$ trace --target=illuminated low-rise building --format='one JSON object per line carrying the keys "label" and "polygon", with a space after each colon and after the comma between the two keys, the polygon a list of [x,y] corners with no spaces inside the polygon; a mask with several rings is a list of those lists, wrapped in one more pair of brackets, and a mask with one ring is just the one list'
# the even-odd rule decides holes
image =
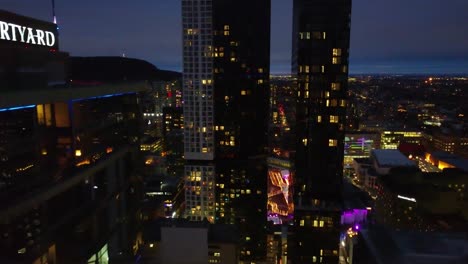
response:
{"label": "illuminated low-rise building", "polygon": [[384,149],[398,149],[398,146],[402,143],[406,143],[421,144],[422,142],[423,137],[423,133],[419,131],[409,130],[408,131],[404,130],[385,130],[381,132],[381,148]]}
{"label": "illuminated low-rise building", "polygon": [[437,151],[447,152],[464,158],[468,158],[468,136],[460,134],[450,133],[433,133],[435,134],[425,136],[430,140],[426,140],[426,144],[428,145],[428,149],[432,150]]}
{"label": "illuminated low-rise building", "polygon": [[351,166],[355,158],[366,158],[370,157],[370,154],[373,149],[380,149],[380,134],[376,132],[349,132],[345,134],[344,147],[344,167],[346,168]]}
{"label": "illuminated low-rise building", "polygon": [[417,169],[416,163],[410,160],[400,152],[397,150],[379,150],[372,150],[371,153],[370,158],[360,158],[354,159],[353,163],[353,167],[359,184],[365,188],[368,191],[375,195],[375,191],[377,186],[376,184],[379,177],[384,175],[388,175],[393,168]]}

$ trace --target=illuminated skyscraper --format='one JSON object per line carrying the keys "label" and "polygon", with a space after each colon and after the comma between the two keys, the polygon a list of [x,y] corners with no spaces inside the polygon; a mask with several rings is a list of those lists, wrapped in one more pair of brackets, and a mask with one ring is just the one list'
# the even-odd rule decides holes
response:
{"label": "illuminated skyscraper", "polygon": [[184,119],[184,156],[186,160],[185,175],[185,216],[195,220],[206,218],[213,222],[237,224],[245,236],[240,238],[252,247],[241,245],[241,259],[252,258],[261,251],[257,249],[259,243],[249,232],[262,230],[265,222],[266,192],[266,157],[269,83],[270,0],[260,0],[254,1],[238,0],[213,1],[209,0],[182,0],[184,69],[183,75]]}
{"label": "illuminated skyscraper", "polygon": [[293,43],[292,70],[297,78],[297,92],[296,135],[297,135],[295,164],[296,170],[295,192],[294,231],[288,246],[288,255],[293,263],[319,262],[324,263],[338,263],[339,225],[341,206],[341,192],[343,168],[344,130],[346,116],[348,64],[350,33],[351,0],[295,0],[293,10]]}

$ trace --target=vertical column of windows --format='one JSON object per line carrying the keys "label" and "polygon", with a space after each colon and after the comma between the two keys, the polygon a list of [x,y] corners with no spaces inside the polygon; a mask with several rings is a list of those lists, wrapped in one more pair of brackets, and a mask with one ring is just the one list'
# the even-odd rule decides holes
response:
{"label": "vertical column of windows", "polygon": [[213,89],[212,62],[213,52],[212,41],[211,16],[212,2],[208,0],[206,1],[193,0],[191,1],[183,1],[182,5],[183,13],[184,53],[184,111],[185,119],[184,123],[185,133],[185,153],[209,154],[213,155],[213,102],[212,93]]}

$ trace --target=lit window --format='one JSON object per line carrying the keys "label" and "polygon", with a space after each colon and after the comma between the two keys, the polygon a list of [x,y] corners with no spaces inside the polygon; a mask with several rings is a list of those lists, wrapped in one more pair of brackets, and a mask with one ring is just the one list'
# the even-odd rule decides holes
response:
{"label": "lit window", "polygon": [[300,226],[304,226],[304,220],[300,220]]}
{"label": "lit window", "polygon": [[316,227],[318,226],[318,221],[316,220],[313,221],[313,226]]}
{"label": "lit window", "polygon": [[331,83],[331,90],[338,91],[336,90],[340,90],[340,85],[341,87],[340,83],[334,82],[335,83]]}
{"label": "lit window", "polygon": [[341,62],[341,58],[339,57],[333,57],[332,60],[332,64],[340,64]]}
{"label": "lit window", "polygon": [[319,223],[320,223],[320,227],[324,227],[324,221],[321,220]]}
{"label": "lit window", "polygon": [[321,123],[322,119],[323,118],[319,115],[318,117],[317,115],[317,122],[320,123]]}
{"label": "lit window", "polygon": [[330,147],[334,147],[337,146],[337,140],[335,139],[329,139],[329,145]]}
{"label": "lit window", "polygon": [[246,91],[245,90],[241,90],[241,95],[246,95]]}
{"label": "lit window", "polygon": [[339,121],[339,116],[331,115],[330,116],[330,123],[338,123]]}
{"label": "lit window", "polygon": [[341,49],[337,48],[334,48],[332,54],[333,52],[333,56],[341,56]]}

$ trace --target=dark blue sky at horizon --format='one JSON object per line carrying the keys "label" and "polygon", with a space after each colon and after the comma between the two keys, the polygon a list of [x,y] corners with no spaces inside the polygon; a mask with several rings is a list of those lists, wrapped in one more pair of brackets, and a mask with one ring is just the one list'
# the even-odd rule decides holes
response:
{"label": "dark blue sky at horizon", "polygon": [[[350,73],[468,73],[468,0],[353,0],[350,59]],[[60,48],[74,56],[120,56],[124,53],[129,57],[147,60],[160,68],[180,71],[182,58],[181,38],[181,0],[81,0],[77,1],[63,0],[55,0],[60,32]],[[271,73],[290,73],[292,6],[292,0],[272,0]],[[51,20],[51,0],[0,0],[0,9],[44,20]]]}

